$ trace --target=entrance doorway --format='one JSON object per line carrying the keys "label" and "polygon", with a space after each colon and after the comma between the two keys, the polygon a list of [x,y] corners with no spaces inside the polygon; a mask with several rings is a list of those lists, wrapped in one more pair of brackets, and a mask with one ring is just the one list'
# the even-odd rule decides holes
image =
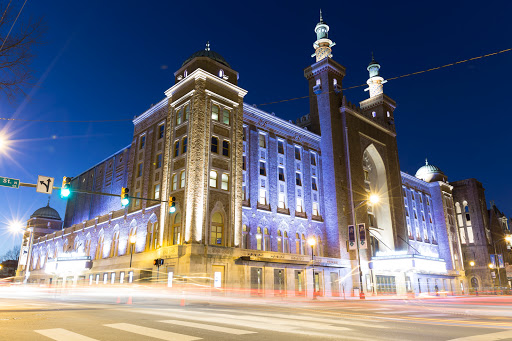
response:
{"label": "entrance doorway", "polygon": [[285,290],[285,282],[284,269],[274,269],[274,295],[277,296],[284,296]]}

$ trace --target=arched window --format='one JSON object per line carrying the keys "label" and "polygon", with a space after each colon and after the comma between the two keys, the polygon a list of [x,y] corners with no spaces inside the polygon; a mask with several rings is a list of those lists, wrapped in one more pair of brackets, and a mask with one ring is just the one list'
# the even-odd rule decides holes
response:
{"label": "arched window", "polygon": [[172,245],[177,245],[180,243],[181,229],[181,215],[179,212],[175,214],[174,220],[172,228],[173,233],[172,238]]}
{"label": "arched window", "polygon": [[114,257],[118,256],[119,237],[119,231],[116,231],[113,236],[110,253],[110,257]]}
{"label": "arched window", "polygon": [[242,248],[244,249],[248,249],[250,245],[249,244],[249,227],[246,227],[248,226],[244,224],[242,228]]}
{"label": "arched window", "polygon": [[86,238],[84,252],[86,256],[90,256],[91,242],[91,237],[89,233]]}
{"label": "arched window", "polygon": [[306,248],[306,239],[304,234],[302,234],[301,237],[301,243],[302,247],[301,254],[305,255],[306,253],[307,255]]}
{"label": "arched window", "polygon": [[278,230],[277,233],[277,252],[283,252],[283,245],[282,234],[281,230]]}
{"label": "arched window", "polygon": [[136,244],[137,238],[136,231],[136,227],[132,227],[129,234],[127,244],[127,254],[131,254],[136,252]]}
{"label": "arched window", "polygon": [[318,256],[323,256],[323,249],[322,238],[319,236],[318,235],[317,242],[317,250]]}
{"label": "arched window", "polygon": [[337,84],[337,79],[333,79],[333,85],[336,86]]}
{"label": "arched window", "polygon": [[256,237],[256,249],[258,250],[262,250],[262,231],[261,227],[258,227],[257,229],[257,233],[255,237]]}
{"label": "arched window", "polygon": [[296,247],[296,252],[297,254],[301,254],[302,246],[301,248],[301,243],[300,234],[298,233],[297,232],[295,237]]}
{"label": "arched window", "polygon": [[267,251],[271,251],[270,240],[270,236],[268,228],[265,228],[264,231],[264,250]]}
{"label": "arched window", "polygon": [[221,68],[219,71],[219,77],[222,78],[224,77],[224,72]]}
{"label": "arched window", "polygon": [[216,212],[212,217],[211,223],[210,234],[210,244],[215,245],[224,245],[223,238],[223,228],[224,226],[223,219],[222,215],[218,212]]}
{"label": "arched window", "polygon": [[158,232],[157,234],[158,228],[158,224],[157,222],[153,223],[149,221],[147,226],[146,243],[146,251],[152,250],[157,248],[158,238]]}
{"label": "arched window", "polygon": [[98,240],[96,251],[95,259],[102,259],[103,257],[104,240],[104,236],[105,235],[101,234]]}
{"label": "arched window", "polygon": [[63,245],[62,250],[64,253],[68,251],[68,240],[66,240]]}
{"label": "arched window", "polygon": [[286,253],[290,253],[289,239],[288,232],[286,231],[284,231],[284,252]]}

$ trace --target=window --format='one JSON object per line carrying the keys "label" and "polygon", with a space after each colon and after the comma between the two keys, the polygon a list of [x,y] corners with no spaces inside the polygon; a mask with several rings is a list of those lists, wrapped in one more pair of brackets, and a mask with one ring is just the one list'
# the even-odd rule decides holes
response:
{"label": "window", "polygon": [[213,214],[211,223],[210,236],[210,244],[215,245],[223,245],[223,219],[221,214],[217,212],[217,213]]}
{"label": "window", "polygon": [[301,213],[303,212],[303,203],[302,198],[297,198],[296,201],[296,212]]}
{"label": "window", "polygon": [[242,249],[248,249],[249,247],[249,228],[244,224],[242,228]]}
{"label": "window", "polygon": [[156,169],[157,169],[161,168],[162,164],[162,154],[158,154],[156,160]]}
{"label": "window", "polygon": [[219,121],[219,106],[215,105],[212,105],[212,120]]}
{"label": "window", "polygon": [[317,188],[317,182],[316,178],[313,177],[312,180],[312,190],[315,190],[316,192]]}
{"label": "window", "polygon": [[337,84],[337,79],[333,79],[333,85],[336,86]]}
{"label": "window", "polygon": [[286,253],[290,253],[289,240],[288,233],[286,230],[284,233],[284,252]]}
{"label": "window", "polygon": [[185,170],[181,171],[180,176],[180,188],[184,188],[185,186],[185,171],[183,171]]}
{"label": "window", "polygon": [[282,140],[278,140],[278,153],[280,154],[284,154],[284,141]]}
{"label": "window", "polygon": [[278,206],[279,208],[286,209],[286,202],[285,193],[279,193],[278,199],[279,197]]}
{"label": "window", "polygon": [[295,146],[295,159],[297,160],[301,160],[301,148],[297,146]]}
{"label": "window", "polygon": [[230,147],[230,143],[228,141],[224,140],[223,142],[223,146],[222,155],[228,157],[229,157]]}
{"label": "window", "polygon": [[266,190],[264,188],[260,188],[259,195],[259,204],[262,205],[266,205]]}
{"label": "window", "polygon": [[140,199],[138,199],[140,196],[140,192],[136,192],[135,195],[136,198],[134,203],[135,207],[139,206],[140,204]]}
{"label": "window", "polygon": [[242,166],[242,170],[244,170],[245,172],[246,168],[246,157],[245,154],[242,158],[243,163]]}
{"label": "window", "polygon": [[102,259],[103,257],[104,239],[104,238],[103,234],[101,234],[98,240],[97,246],[96,248],[96,252],[95,259]]}
{"label": "window", "polygon": [[228,190],[229,186],[228,187],[229,181],[229,175],[227,174],[222,174],[221,185],[221,189],[224,190]]}
{"label": "window", "polygon": [[182,140],[182,154],[187,152],[187,150],[188,138],[186,137],[185,136]]}
{"label": "window", "polygon": [[311,164],[312,166],[316,166],[316,157],[315,153],[311,153],[310,156],[311,160]]}
{"label": "window", "polygon": [[175,214],[173,225],[172,245],[176,245],[180,243],[181,220],[181,215],[179,212]]}
{"label": "window", "polygon": [[142,176],[143,168],[143,163],[139,163],[138,167],[137,176],[138,177]]}
{"label": "window", "polygon": [[211,152],[214,153],[218,153],[218,138],[216,137],[212,137],[211,140]]}
{"label": "window", "polygon": [[210,187],[217,188],[217,172],[213,170],[211,170],[210,173]]}
{"label": "window", "polygon": [[298,186],[302,186],[301,178],[301,174],[297,172],[296,175],[296,185]]}
{"label": "window", "polygon": [[159,200],[160,198],[160,184],[156,184],[154,187],[154,199],[155,199]]}
{"label": "window", "polygon": [[266,169],[265,162],[260,161],[260,175],[265,176],[266,176]]}
{"label": "window", "polygon": [[219,77],[222,78],[224,77],[224,72],[221,68],[219,71]]}
{"label": "window", "polygon": [[262,250],[262,234],[261,227],[258,227],[257,229],[257,233],[255,237],[256,237],[256,249],[258,250]]}
{"label": "window", "polygon": [[222,122],[225,124],[229,125],[230,123],[230,111],[226,109],[223,109],[223,117]]}
{"label": "window", "polygon": [[262,148],[266,148],[266,138],[265,134],[261,134],[260,132],[259,137],[259,147]]}
{"label": "window", "polygon": [[[364,180],[368,182],[370,181],[369,173],[368,170],[364,170]],[[405,197],[405,192],[404,195]]]}
{"label": "window", "polygon": [[141,150],[145,147],[145,143],[146,137],[144,134],[143,136],[141,136],[140,140],[140,144],[139,149]]}
{"label": "window", "polygon": [[282,233],[279,229],[277,232],[277,252],[283,252],[283,246]]}
{"label": "window", "polygon": [[164,137],[165,130],[165,126],[164,125],[160,125],[159,128],[159,135],[158,135],[159,137],[158,138],[160,139]]}
{"label": "window", "polygon": [[318,203],[314,202],[313,203],[313,213],[312,211],[313,216],[317,216],[321,215],[319,213],[319,209],[318,205],[319,207]]}
{"label": "window", "polygon": [[190,114],[190,104],[186,105],[184,110],[185,112],[185,121],[188,121]]}
{"label": "window", "polygon": [[177,174],[173,174],[172,179],[172,189],[173,191],[177,190]]}
{"label": "window", "polygon": [[278,167],[278,179],[281,181],[285,181],[284,168],[280,167]]}
{"label": "window", "polygon": [[271,250],[270,243],[270,237],[268,228],[265,228],[264,231],[264,249],[265,251],[269,251]]}
{"label": "window", "polygon": [[179,140],[174,143],[174,157],[178,157],[179,156],[180,146],[180,142]]}
{"label": "window", "polygon": [[183,109],[181,109],[177,111],[176,116],[176,126],[180,125],[183,121]]}
{"label": "window", "polygon": [[111,246],[110,257],[114,257],[118,256],[119,238],[119,231],[116,231],[113,236],[113,238]]}
{"label": "window", "polygon": [[296,253],[299,254],[301,253],[301,250],[300,237],[299,233],[296,233],[295,241],[296,243]]}
{"label": "window", "polygon": [[375,119],[376,115],[376,112],[374,112],[376,111],[372,112],[372,117],[374,117]]}

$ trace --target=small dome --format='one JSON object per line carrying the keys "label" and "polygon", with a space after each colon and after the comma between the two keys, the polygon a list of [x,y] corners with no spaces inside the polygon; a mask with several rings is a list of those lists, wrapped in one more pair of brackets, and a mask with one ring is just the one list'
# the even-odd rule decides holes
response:
{"label": "small dome", "polygon": [[415,177],[422,180],[426,182],[444,181],[448,180],[445,174],[436,166],[430,164],[429,165],[427,160],[426,159],[425,164],[425,165],[418,169],[418,170],[415,175]]}
{"label": "small dome", "polygon": [[61,220],[61,218],[58,212],[54,209],[48,206],[37,209],[30,217],[31,218],[41,218],[48,219]]}
{"label": "small dome", "polygon": [[230,68],[232,68],[230,66],[224,58],[219,54],[211,50],[210,51],[209,43],[207,43],[206,49],[198,51],[191,55],[188,59],[183,62],[182,67],[193,59],[197,57],[207,57],[216,61]]}

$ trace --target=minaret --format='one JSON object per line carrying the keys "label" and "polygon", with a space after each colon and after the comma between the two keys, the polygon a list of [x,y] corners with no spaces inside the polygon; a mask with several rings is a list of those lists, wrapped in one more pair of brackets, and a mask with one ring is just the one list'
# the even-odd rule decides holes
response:
{"label": "minaret", "polygon": [[379,72],[380,68],[380,64],[375,60],[372,51],[372,60],[367,68],[369,72],[369,76],[370,78],[366,81],[369,87],[365,89],[365,92],[369,90],[370,94],[370,98],[372,98],[383,93],[383,84],[387,82],[381,77]]}
{"label": "minaret", "polygon": [[316,58],[316,63],[327,57],[332,57],[332,47],[336,44],[331,41],[328,37],[329,26],[325,23],[324,24],[322,16],[322,12],[320,9],[320,22],[316,25],[315,30],[318,39],[314,42],[313,46],[315,49],[315,53],[311,56]]}

